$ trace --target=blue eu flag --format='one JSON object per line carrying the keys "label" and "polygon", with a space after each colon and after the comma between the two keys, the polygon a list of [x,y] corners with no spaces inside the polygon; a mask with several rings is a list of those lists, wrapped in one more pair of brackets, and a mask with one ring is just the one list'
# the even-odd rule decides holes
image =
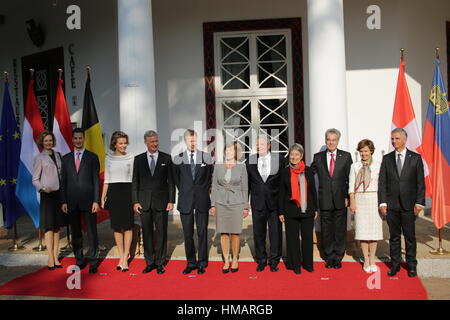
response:
{"label": "blue eu flag", "polygon": [[15,118],[9,92],[9,83],[5,82],[2,113],[0,128],[0,201],[6,214],[6,220],[5,224],[7,228],[11,228],[17,220],[25,211],[16,196],[15,192],[17,181],[17,176],[20,158],[21,142],[20,132]]}

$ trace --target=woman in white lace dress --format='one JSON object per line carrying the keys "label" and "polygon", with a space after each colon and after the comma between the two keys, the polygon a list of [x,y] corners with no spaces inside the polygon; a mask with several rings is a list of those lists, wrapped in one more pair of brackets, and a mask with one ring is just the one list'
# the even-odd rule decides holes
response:
{"label": "woman in white lace dress", "polygon": [[349,181],[350,208],[352,213],[355,214],[355,239],[360,241],[362,250],[364,255],[364,272],[376,272],[377,268],[375,262],[375,257],[377,245],[377,241],[383,239],[383,234],[382,219],[379,213],[377,196],[378,186],[378,179],[380,167],[380,163],[376,161],[372,158],[375,148],[373,142],[367,138],[358,143],[357,149],[360,155],[361,160],[352,164],[350,172]]}

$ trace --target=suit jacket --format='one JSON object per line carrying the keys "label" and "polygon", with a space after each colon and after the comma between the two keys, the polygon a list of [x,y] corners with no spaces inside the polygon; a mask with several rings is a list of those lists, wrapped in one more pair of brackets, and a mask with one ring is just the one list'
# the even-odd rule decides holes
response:
{"label": "suit jacket", "polygon": [[425,191],[424,170],[422,158],[418,153],[407,150],[401,174],[401,176],[398,175],[395,156],[395,151],[387,154],[383,158],[380,170],[378,185],[378,200],[379,204],[386,203],[389,209],[401,209],[411,211],[414,209],[415,204],[419,204],[425,206]]}
{"label": "suit jacket", "polygon": [[319,190],[318,194],[319,198],[319,206],[320,210],[326,210],[341,209],[345,208],[345,199],[348,199],[349,181],[349,175],[351,166],[353,162],[350,153],[337,149],[336,154],[335,166],[333,176],[332,178],[329,173],[327,161],[327,150],[315,154],[311,166],[312,170],[318,175],[319,183]]}
{"label": "suit jacket", "polygon": [[306,166],[305,171],[305,175],[307,182],[308,186],[307,193],[307,207],[306,212],[301,212],[301,208],[298,207],[294,201],[295,200],[290,200],[292,195],[291,191],[290,168],[288,167],[282,169],[280,176],[279,210],[279,215],[285,215],[285,217],[289,217],[294,218],[301,217],[314,216],[317,209],[317,194],[316,190],[315,185],[314,173],[310,167]]}
{"label": "suit jacket", "polygon": [[54,151],[57,165],[55,163],[47,152],[43,151],[35,157],[34,162],[32,177],[32,182],[36,189],[38,191],[45,187],[46,188],[50,188],[55,191],[60,189],[60,185],[61,163],[61,155]]}
{"label": "suit jacket", "polygon": [[140,203],[144,211],[152,210],[165,210],[168,203],[175,203],[175,186],[173,178],[173,172],[171,156],[163,152],[159,151],[154,173],[152,177],[149,165],[147,152],[141,154],[135,157],[133,170],[132,193],[132,200],[133,204]]}
{"label": "suit jacket", "polygon": [[265,183],[258,170],[258,155],[253,155],[249,157],[247,164],[248,181],[249,185],[249,191],[251,198],[251,205],[252,209],[260,210],[264,210],[266,206],[271,211],[278,211],[278,206],[279,202],[278,198],[281,169],[286,166],[286,159],[280,154],[271,153],[271,172]]}
{"label": "suit jacket", "polygon": [[223,164],[215,164],[214,169],[212,183],[211,202],[211,206],[215,206],[216,204],[229,205],[244,204],[245,208],[248,208],[248,178],[245,164],[237,163],[231,170],[231,178],[228,183],[225,179],[225,175],[227,171],[227,167]]}
{"label": "suit jacket", "polygon": [[78,209],[82,211],[90,211],[94,202],[100,203],[100,185],[99,172],[100,168],[98,156],[90,151],[85,150],[81,159],[79,170],[77,174],[75,163],[74,153],[73,151],[65,155],[62,160],[62,172],[61,176],[62,192],[62,203],[66,203],[68,206],[68,211],[72,212]]}
{"label": "suit jacket", "polygon": [[213,167],[211,157],[206,153],[196,150],[196,160],[195,179],[193,179],[191,172],[190,160],[186,151],[175,157],[173,161],[174,175],[174,180],[179,192],[178,197],[177,209],[182,213],[190,213],[194,209],[203,212],[208,212],[211,206],[209,194],[211,184]]}

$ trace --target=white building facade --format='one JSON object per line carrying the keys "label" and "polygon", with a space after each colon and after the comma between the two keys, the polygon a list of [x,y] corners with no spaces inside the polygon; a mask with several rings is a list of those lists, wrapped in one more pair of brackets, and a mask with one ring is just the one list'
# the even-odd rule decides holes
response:
{"label": "white building facade", "polygon": [[[23,57],[62,47],[65,90],[72,121],[80,125],[87,64],[92,67],[92,89],[106,142],[115,130],[124,130],[131,138],[130,150],[136,153],[144,151],[143,134],[148,129],[158,130],[162,151],[170,152],[175,145],[176,130],[185,128],[231,130],[239,129],[243,135],[237,136],[246,147],[245,152],[252,152],[252,144],[244,135],[251,130],[278,130],[272,137],[281,152],[294,142],[305,144],[307,165],[324,143],[324,131],[333,126],[343,132],[340,147],[355,156],[357,142],[367,137],[375,142],[377,159],[388,147],[401,47],[405,49],[407,79],[419,127],[423,128],[433,70],[436,46],[440,48],[442,73],[447,80],[450,1],[434,0],[432,9],[428,1],[414,0],[279,0],[214,1],[202,0],[105,0],[89,1],[49,0],[23,1],[0,4],[0,15],[5,16],[0,28],[0,70],[10,72],[12,97],[21,117],[23,113]],[[37,48],[27,34],[25,20],[34,19],[45,30],[45,43]],[[65,11],[73,3],[80,8],[81,29],[69,30],[66,23],[71,14]]]}

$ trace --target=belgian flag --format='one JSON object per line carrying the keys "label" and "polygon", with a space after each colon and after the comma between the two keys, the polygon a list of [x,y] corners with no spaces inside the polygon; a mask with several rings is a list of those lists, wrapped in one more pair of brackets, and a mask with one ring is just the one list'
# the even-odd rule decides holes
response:
{"label": "belgian flag", "polygon": [[[103,190],[104,174],[104,164],[106,155],[102,135],[101,127],[98,118],[90,84],[91,80],[89,71],[88,73],[85,90],[84,99],[82,121],[82,128],[85,132],[85,148],[98,156],[100,164],[100,181],[101,185],[100,190]],[[97,215],[97,224],[109,217],[109,211],[100,209]]]}

